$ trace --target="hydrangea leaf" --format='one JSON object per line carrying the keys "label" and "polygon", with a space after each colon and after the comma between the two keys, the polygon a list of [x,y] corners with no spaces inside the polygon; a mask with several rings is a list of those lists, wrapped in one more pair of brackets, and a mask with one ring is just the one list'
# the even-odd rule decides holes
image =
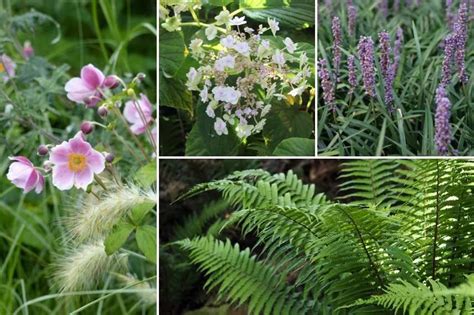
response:
{"label": "hydrangea leaf", "polygon": [[272,155],[279,156],[315,156],[315,139],[295,138],[290,138],[284,140],[280,142],[274,151]]}
{"label": "hydrangea leaf", "polygon": [[177,31],[173,32],[169,32],[165,30],[160,30],[160,43],[159,47],[160,61],[160,69],[162,73],[165,77],[173,77],[181,66],[184,61],[185,57],[185,47],[184,38],[182,32]]}
{"label": "hydrangea leaf", "polygon": [[242,8],[244,14],[251,18],[261,22],[266,22],[269,17],[280,22],[280,25],[295,28],[306,28],[314,25],[315,16],[314,7],[314,1],[306,0],[297,0],[293,1],[279,0],[240,0],[240,8]]}

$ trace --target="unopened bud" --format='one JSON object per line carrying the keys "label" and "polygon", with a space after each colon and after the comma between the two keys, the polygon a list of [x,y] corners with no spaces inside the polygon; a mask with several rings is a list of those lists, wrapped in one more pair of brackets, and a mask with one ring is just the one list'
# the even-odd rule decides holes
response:
{"label": "unopened bud", "polygon": [[40,156],[44,156],[48,154],[49,152],[49,150],[47,146],[42,144],[42,145],[39,146],[37,150],[37,154]]}
{"label": "unopened bud", "polygon": [[135,96],[135,93],[133,89],[129,88],[129,90],[128,88],[126,92],[127,94],[127,95],[131,97]]}
{"label": "unopened bud", "polygon": [[110,88],[108,89],[113,89],[117,87],[119,85],[119,81],[115,75],[110,75],[105,78],[104,83],[105,87]]}
{"label": "unopened bud", "polygon": [[111,163],[114,161],[115,157],[116,156],[112,153],[107,153],[106,152],[105,157],[106,162]]}
{"label": "unopened bud", "polygon": [[108,109],[104,106],[100,106],[97,111],[98,115],[102,117],[103,118],[107,116],[108,114]]}
{"label": "unopened bud", "polygon": [[142,81],[146,78],[146,75],[143,73],[138,73],[136,77],[137,80]]}
{"label": "unopened bud", "polygon": [[81,124],[80,129],[82,132],[82,133],[86,135],[91,133],[94,129],[94,125],[91,123],[87,121],[85,121]]}

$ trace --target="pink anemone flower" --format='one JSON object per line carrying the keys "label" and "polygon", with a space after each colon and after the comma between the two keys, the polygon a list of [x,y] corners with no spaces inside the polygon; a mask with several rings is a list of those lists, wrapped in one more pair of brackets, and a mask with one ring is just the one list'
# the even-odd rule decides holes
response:
{"label": "pink anemone flower", "polygon": [[50,160],[54,165],[52,169],[52,184],[61,190],[69,190],[74,186],[81,189],[86,190],[89,184],[93,182],[94,178],[94,174],[99,174],[105,169],[105,157],[100,153],[92,148],[90,144],[84,140],[84,136],[82,132],[78,132],[75,137],[58,145],[51,149]]}
{"label": "pink anemone flower", "polygon": [[10,160],[15,161],[10,165],[9,170],[7,177],[13,184],[19,188],[23,189],[26,194],[34,189],[36,193],[40,193],[43,189],[44,185],[44,177],[25,156],[16,156],[14,157],[9,157]]}
{"label": "pink anemone flower", "polygon": [[65,91],[67,92],[67,96],[70,100],[80,104],[84,103],[88,107],[94,107],[102,98],[104,89],[116,87],[118,81],[115,76],[105,76],[102,71],[101,71],[91,64],[84,66],[81,71],[80,77],[75,77],[71,79],[65,84]]}
{"label": "pink anemone flower", "polygon": [[[135,134],[139,135],[144,133],[148,124],[153,120],[152,115],[153,109],[151,104],[149,100],[145,94],[141,94],[139,100],[135,101],[127,101],[123,113],[125,118],[131,125],[131,131]],[[142,116],[137,108],[140,108],[143,115]]]}
{"label": "pink anemone flower", "polygon": [[16,65],[10,57],[9,57],[5,54],[4,54],[0,56],[0,77],[3,77],[3,81],[6,82],[10,79],[14,77],[15,77],[15,71]]}

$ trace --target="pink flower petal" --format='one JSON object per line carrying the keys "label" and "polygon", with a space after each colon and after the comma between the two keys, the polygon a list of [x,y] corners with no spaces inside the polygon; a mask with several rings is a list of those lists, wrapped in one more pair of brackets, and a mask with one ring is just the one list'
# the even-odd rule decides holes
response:
{"label": "pink flower petal", "polygon": [[68,163],[69,161],[69,154],[72,152],[69,143],[64,141],[64,142],[59,145],[58,145],[51,149],[50,157],[49,161],[55,164],[61,164]]}
{"label": "pink flower petal", "polygon": [[52,184],[60,190],[68,190],[72,188],[74,183],[74,173],[70,171],[67,165],[66,164],[62,164],[58,165],[55,165],[52,170]]}
{"label": "pink flower petal", "polygon": [[135,123],[143,121],[141,120],[138,112],[135,105],[134,106],[133,101],[127,101],[125,105],[125,107],[123,113],[124,116],[127,121],[132,124]]}
{"label": "pink flower petal", "polygon": [[41,193],[44,187],[44,178],[40,173],[39,178],[39,180],[35,190],[35,192],[39,194],[40,193]]}
{"label": "pink flower petal", "polygon": [[7,174],[7,179],[11,181],[14,185],[20,188],[24,189],[25,185],[26,182],[30,175],[33,170],[33,168],[28,166],[20,162],[15,162],[10,165],[9,170]]}
{"label": "pink flower petal", "polygon": [[24,192],[27,193],[34,189],[37,185],[39,180],[39,178],[38,174],[36,170],[32,170],[29,177],[26,180],[24,187]]}
{"label": "pink flower petal", "polygon": [[16,156],[12,157],[9,157],[9,159],[13,161],[17,161],[31,167],[35,167],[34,166],[29,159],[23,156]]}
{"label": "pink flower petal", "polygon": [[80,172],[76,173],[75,172],[74,185],[75,187],[80,189],[87,190],[88,185],[92,183],[93,182],[94,176],[93,171],[88,167],[85,168],[85,169]]}
{"label": "pink flower petal", "polygon": [[105,158],[102,154],[97,151],[93,149],[91,149],[87,156],[87,163],[88,165],[95,174],[100,174],[105,168]]}
{"label": "pink flower petal", "polygon": [[78,103],[82,103],[86,100],[95,95],[95,90],[88,87],[82,79],[78,78],[72,78],[66,83],[65,88],[66,93],[67,91],[67,96],[70,100]]}
{"label": "pink flower petal", "polygon": [[69,140],[69,144],[72,152],[87,155],[87,154],[92,148],[90,144],[84,140],[82,132],[78,132],[75,136],[75,137]]}
{"label": "pink flower petal", "polygon": [[93,90],[95,90],[101,87],[105,79],[105,77],[103,73],[98,69],[91,64],[90,64],[86,66],[84,66],[81,70],[81,78],[86,86]]}
{"label": "pink flower petal", "polygon": [[135,134],[138,135],[143,134],[146,130],[146,125],[145,125],[140,121],[130,126],[130,130]]}

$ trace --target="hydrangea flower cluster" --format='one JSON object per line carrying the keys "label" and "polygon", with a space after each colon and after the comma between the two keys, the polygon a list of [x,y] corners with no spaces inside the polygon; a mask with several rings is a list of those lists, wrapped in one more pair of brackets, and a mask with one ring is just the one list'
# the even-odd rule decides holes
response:
{"label": "hydrangea flower cluster", "polygon": [[[188,72],[186,85],[189,90],[199,92],[200,102],[207,104],[206,113],[210,118],[215,119],[214,128],[217,135],[228,135],[228,128],[233,128],[239,138],[244,139],[261,131],[265,125],[266,117],[270,110],[273,98],[283,99],[288,95],[295,97],[300,95],[310,86],[307,81],[311,74],[308,58],[305,52],[297,53],[297,44],[287,37],[282,42],[282,48],[278,48],[276,42],[278,38],[264,37],[270,31],[274,37],[279,29],[279,23],[272,19],[268,19],[268,28],[261,25],[255,30],[249,27],[244,27],[242,32],[239,27],[246,24],[245,17],[230,17],[228,10],[223,10],[216,18],[216,25],[226,24],[226,29],[220,36],[218,29],[212,23],[204,30],[208,41],[218,38],[222,49],[216,50],[207,47],[202,39],[196,38],[191,41],[189,48],[193,57],[200,62],[200,68],[191,67]],[[295,70],[290,64],[298,65]]]}

